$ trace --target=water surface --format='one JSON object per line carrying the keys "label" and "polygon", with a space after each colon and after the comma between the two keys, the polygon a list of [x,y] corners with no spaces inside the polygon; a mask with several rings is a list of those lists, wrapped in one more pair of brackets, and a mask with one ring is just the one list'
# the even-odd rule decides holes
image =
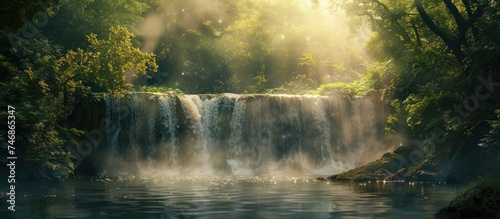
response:
{"label": "water surface", "polygon": [[456,187],[445,185],[371,182],[362,184],[319,181],[309,177],[257,177],[243,176],[209,177],[150,176],[145,177],[122,176],[113,178],[74,179],[59,185],[38,184],[19,186],[15,213],[7,211],[5,207],[0,210],[1,218],[158,218],[432,218],[440,208],[446,206],[456,193]]}

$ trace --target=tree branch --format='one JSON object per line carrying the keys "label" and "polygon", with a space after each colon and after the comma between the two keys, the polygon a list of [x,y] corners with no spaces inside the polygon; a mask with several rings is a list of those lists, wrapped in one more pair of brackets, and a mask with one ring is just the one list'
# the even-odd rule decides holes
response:
{"label": "tree branch", "polygon": [[448,9],[452,14],[458,27],[458,35],[456,40],[457,40],[459,44],[463,44],[467,43],[466,40],[466,34],[467,30],[471,27],[471,23],[465,20],[462,16],[457,8],[451,1],[452,0],[443,0],[443,1],[446,5]]}
{"label": "tree branch", "polygon": [[438,35],[438,36],[444,40],[447,45],[452,44],[453,44],[453,40],[443,31],[436,25],[430,17],[425,10],[422,5],[422,0],[414,0],[415,5],[420,16],[423,20],[426,25],[431,29],[431,31]]}
{"label": "tree branch", "polygon": [[[465,55],[461,48],[461,43],[456,40],[453,39],[437,26],[427,13],[423,7],[422,2],[422,0],[414,0],[414,3],[420,15],[424,22],[429,28],[433,32],[441,38],[445,43],[448,47],[450,49],[451,49],[455,56],[462,66],[464,65]],[[443,0],[446,1],[450,1],[448,0]]]}
{"label": "tree branch", "polygon": [[459,30],[463,29],[467,29],[467,22],[462,16],[457,8],[451,1],[452,0],[443,0],[448,9],[452,14],[459,29]]}

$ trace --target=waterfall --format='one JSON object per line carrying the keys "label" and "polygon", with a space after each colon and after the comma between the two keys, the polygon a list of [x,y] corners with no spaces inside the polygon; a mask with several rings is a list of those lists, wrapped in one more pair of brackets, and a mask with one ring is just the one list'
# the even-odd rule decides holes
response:
{"label": "waterfall", "polygon": [[108,157],[109,157],[108,161],[108,165],[112,165],[113,160],[118,153],[118,138],[121,128],[121,119],[120,117],[121,113],[119,109],[120,105],[120,99],[115,99],[110,96],[107,96],[106,101],[106,131],[107,135]]}
{"label": "waterfall", "polygon": [[[164,162],[170,162],[172,166],[177,166],[177,159],[179,151],[178,145],[177,132],[178,124],[177,117],[175,113],[175,100],[170,96],[160,96],[158,102],[159,100],[159,107],[161,130],[161,143],[165,148],[166,154],[163,155],[163,158],[169,158]],[[154,132],[150,132],[150,135],[154,135]],[[152,115],[151,118],[155,118]]]}
{"label": "waterfall", "polygon": [[167,93],[129,93],[123,99],[106,98],[107,148],[107,160],[108,168],[118,168],[124,164],[142,166],[148,164],[147,168],[185,173],[196,171],[208,174],[218,173],[231,174],[269,174],[278,171],[297,171],[301,172],[341,171],[359,164],[367,154],[373,151],[380,125],[376,113],[374,99],[369,97],[357,98],[342,96],[258,95],[241,95],[231,94],[209,95],[186,95]]}

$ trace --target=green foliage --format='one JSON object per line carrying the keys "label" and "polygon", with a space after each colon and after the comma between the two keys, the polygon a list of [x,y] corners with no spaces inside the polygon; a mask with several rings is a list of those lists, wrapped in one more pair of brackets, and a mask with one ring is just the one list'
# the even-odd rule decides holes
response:
{"label": "green foliage", "polygon": [[[0,83],[2,94],[0,100],[1,105],[5,106],[10,105],[16,108],[15,112],[16,120],[16,140],[14,144],[16,148],[16,154],[21,158],[19,165],[23,170],[20,176],[41,179],[65,179],[74,169],[72,161],[73,155],[65,150],[64,146],[73,142],[71,138],[82,133],[74,129],[68,129],[60,126],[59,121],[63,120],[71,113],[73,97],[65,94],[61,85],[56,82],[57,75],[53,72],[53,65],[61,54],[59,47],[50,45],[49,41],[43,38],[35,38],[30,40],[22,41],[15,49],[11,48],[10,55],[20,61],[14,62],[1,55],[2,71],[8,76]],[[3,133],[8,133],[1,127],[0,139],[6,139]],[[0,115],[7,118],[4,110]]]}
{"label": "green foliage", "polygon": [[497,12],[500,11],[500,3],[497,1],[491,1],[489,7],[484,8],[484,15],[479,18],[475,26],[479,40],[474,44],[471,50],[471,54],[467,58],[465,62],[467,68],[471,73],[471,75],[476,75],[487,72],[487,73],[498,74],[498,69],[500,69],[500,32],[499,28],[494,28],[500,26],[500,14]]}
{"label": "green foliage", "polygon": [[500,152],[500,109],[498,109],[495,111],[497,115],[497,119],[488,121],[490,128],[488,132],[485,137],[481,139],[481,143],[480,145],[486,148],[491,153],[497,155],[496,159],[500,159],[500,155],[498,155],[498,152]]}
{"label": "green foliage", "polygon": [[[107,39],[99,40],[96,35],[88,35],[90,45],[88,50],[77,49],[76,51],[69,50],[64,56],[59,46],[54,46],[46,38],[38,37],[20,42],[18,46],[9,50],[9,57],[0,54],[0,67],[5,74],[0,84],[2,93],[0,100],[3,106],[10,105],[16,107],[16,154],[23,158],[19,165],[23,170],[22,174],[26,177],[38,179],[64,179],[74,171],[73,156],[65,147],[76,146],[75,137],[83,133],[78,130],[65,127],[60,124],[72,113],[76,98],[86,96],[89,92],[105,90],[118,97],[133,86],[125,80],[125,73],[131,71],[138,75],[144,75],[148,69],[156,70],[155,55],[142,53],[138,48],[132,46],[131,42],[133,35],[124,27],[111,28]],[[6,140],[5,127],[3,125],[0,140]],[[0,115],[6,119],[6,111],[1,111]]]}
{"label": "green foliage", "polygon": [[140,87],[139,91],[144,92],[172,92],[178,94],[183,94],[183,93],[180,89],[176,88],[165,87],[155,86],[141,86],[141,89]]}
{"label": "green foliage", "polygon": [[277,88],[270,89],[266,90],[266,93],[283,94],[314,94],[315,89],[318,87],[318,83],[317,83],[309,77],[307,75],[303,74],[304,75],[298,75],[294,77],[283,85]]}
{"label": "green foliage", "polygon": [[387,132],[394,133],[399,132],[397,131],[401,129],[401,124],[406,124],[405,121],[408,116],[406,112],[402,109],[403,107],[401,101],[398,99],[394,99],[396,100],[392,100],[390,104],[393,108],[393,113],[389,114],[387,120],[387,124],[385,128],[386,133]]}
{"label": "green foliage", "polygon": [[[304,53],[302,57],[300,59],[299,57],[299,61],[298,65],[307,68],[306,71],[305,69],[307,75],[309,75],[308,79],[309,78],[313,80],[313,81],[317,83],[321,83],[322,81],[321,77],[319,74],[318,69],[319,71],[318,66],[314,58],[313,57],[310,53]],[[339,69],[343,69],[341,68],[336,68]]]}
{"label": "green foliage", "polygon": [[125,80],[127,72],[132,72],[135,77],[139,75],[145,75],[149,69],[156,71],[157,67],[154,54],[149,54],[141,52],[139,48],[133,47],[131,42],[133,35],[124,27],[117,26],[111,28],[107,39],[98,40],[96,34],[91,34],[87,37],[90,44],[88,51],[78,49],[75,51],[71,50],[56,62],[54,68],[61,76],[57,79],[60,83],[66,85],[67,92],[72,93],[78,90],[86,92],[92,89],[82,82],[89,82],[94,86],[93,91],[100,91],[105,90],[113,95],[118,97],[123,96],[124,92],[129,91],[133,85]]}
{"label": "green foliage", "polygon": [[340,93],[344,93],[346,94],[358,96],[363,94],[363,93],[369,89],[369,88],[366,83],[361,82],[357,81],[353,81],[355,82],[349,83],[340,82],[334,83],[321,85],[320,87],[316,89],[315,94],[324,95],[330,95]]}
{"label": "green foliage", "polygon": [[[166,1],[156,0],[125,0],[121,1],[103,0],[83,0],[81,1],[64,1],[57,12],[39,30],[42,35],[50,39],[54,44],[61,45],[63,50],[71,50],[75,52],[73,59],[84,58],[78,48],[87,51],[92,50],[87,42],[90,34],[105,36],[111,27],[122,26],[140,37],[132,38],[132,46],[141,46],[142,51],[153,52],[157,55],[159,72],[165,73],[160,80],[137,80],[145,83],[135,85],[149,85],[173,87],[191,93],[241,92],[248,86],[252,86],[261,66],[266,65],[264,75],[268,81],[267,87],[279,87],[294,77],[306,74],[317,83],[327,83],[339,81],[351,81],[357,77],[357,73],[362,72],[368,62],[360,54],[362,44],[357,41],[355,35],[351,38],[344,37],[349,31],[341,19],[335,19],[326,13],[323,7],[307,2],[297,0],[287,1],[283,0],[275,1],[247,0],[239,1],[221,0],[217,1],[179,0]],[[100,85],[86,85],[93,89]],[[29,8],[20,8],[29,12]]]}
{"label": "green foliage", "polygon": [[262,66],[261,70],[258,74],[258,75],[253,78],[254,82],[254,84],[252,85],[247,86],[247,87],[243,93],[260,93],[264,91],[267,87],[267,84],[268,80],[264,74],[265,68],[265,66]]}
{"label": "green foliage", "polygon": [[498,27],[497,17],[498,4],[491,1],[474,1],[450,2],[446,5],[444,1],[384,1],[370,0],[352,1],[342,0],[340,1],[330,1],[333,7],[342,7],[351,15],[353,24],[358,24],[367,21],[374,32],[368,40],[366,49],[375,62],[368,72],[370,87],[384,90],[383,99],[392,100],[393,111],[389,117],[387,130],[391,131],[410,129],[412,137],[423,137],[439,126],[450,132],[470,132],[466,129],[481,123],[482,116],[473,114],[492,110],[491,101],[481,101],[477,110],[470,116],[458,120],[453,105],[462,103],[463,98],[475,92],[477,82],[470,80],[471,75],[485,75],[493,73],[498,69]]}
{"label": "green foliage", "polygon": [[482,210],[487,209],[497,209],[500,204],[500,179],[496,179],[490,176],[482,176],[472,183],[472,187],[467,191],[457,197],[455,201],[458,206],[479,206]]}
{"label": "green foliage", "polygon": [[478,177],[478,178],[474,183],[473,181],[473,186],[482,187],[490,187],[495,191],[496,191],[498,195],[495,195],[496,199],[497,197],[499,202],[500,200],[500,179],[496,179],[490,176],[480,176],[482,177]]}

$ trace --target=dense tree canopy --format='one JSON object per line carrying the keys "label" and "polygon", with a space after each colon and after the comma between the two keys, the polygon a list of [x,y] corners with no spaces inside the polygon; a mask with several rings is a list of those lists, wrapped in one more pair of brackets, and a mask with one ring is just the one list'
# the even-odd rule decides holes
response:
{"label": "dense tree canopy", "polygon": [[[496,112],[499,108],[500,95],[497,91],[500,79],[498,62],[500,57],[498,32],[499,22],[499,4],[495,1],[484,0],[474,1],[425,0],[403,1],[381,0],[360,0],[358,1],[330,1],[332,6],[344,8],[351,17],[354,24],[367,21],[374,32],[367,43],[367,49],[375,61],[367,73],[368,81],[373,88],[382,90],[383,98],[393,105],[393,112],[388,118],[387,130],[407,135],[409,139],[416,139],[423,144],[424,151],[430,160],[440,157],[453,163],[452,171],[454,175],[478,174],[482,171],[498,174],[494,167],[499,161],[498,136],[498,118]],[[480,170],[470,167],[477,166]]]}
{"label": "dense tree canopy", "polygon": [[[374,32],[368,43],[367,47],[379,63],[374,66],[371,71],[371,78],[375,87],[387,89],[394,100],[393,104],[397,112],[391,117],[389,121],[399,124],[405,123],[417,133],[427,133],[434,128],[444,126],[448,129],[456,129],[457,127],[472,126],[481,119],[469,117],[459,122],[450,118],[453,103],[461,103],[463,98],[474,92],[474,88],[481,83],[474,78],[499,77],[491,70],[498,57],[495,53],[495,46],[479,46],[486,42],[497,46],[498,40],[489,36],[497,30],[498,23],[493,21],[492,17],[499,16],[491,10],[497,7],[497,3],[490,1],[424,1],[420,0],[410,1],[393,1],[364,0],[360,1],[332,1],[333,5],[343,7],[358,20],[369,21]],[[481,102],[479,111],[486,108],[490,111],[492,107],[491,103],[496,102],[498,95],[493,95],[489,101]],[[476,66],[481,62],[483,66]]]}
{"label": "dense tree canopy", "polygon": [[[107,91],[113,95],[118,96],[131,89],[132,85],[126,81],[126,73],[129,72],[133,75],[140,75],[157,69],[155,55],[144,53],[132,45],[134,35],[124,27],[110,27],[107,39],[101,39],[95,34],[87,35],[89,45],[86,50],[80,49],[64,51],[62,47],[53,43],[43,35],[36,35],[31,38],[17,41],[15,46],[9,43],[8,36],[2,35],[1,62],[2,80],[0,84],[2,92],[0,102],[4,107],[11,106],[16,109],[16,136],[15,143],[17,154],[23,157],[19,165],[26,170],[22,173],[27,177],[47,179],[63,179],[74,170],[73,156],[64,146],[75,144],[74,140],[81,132],[75,129],[61,125],[73,110],[76,99],[86,96],[92,92]],[[7,111],[1,111],[2,118],[7,118]],[[6,137],[2,133],[1,139],[6,142]],[[3,133],[7,133],[6,127],[2,127]]]}

